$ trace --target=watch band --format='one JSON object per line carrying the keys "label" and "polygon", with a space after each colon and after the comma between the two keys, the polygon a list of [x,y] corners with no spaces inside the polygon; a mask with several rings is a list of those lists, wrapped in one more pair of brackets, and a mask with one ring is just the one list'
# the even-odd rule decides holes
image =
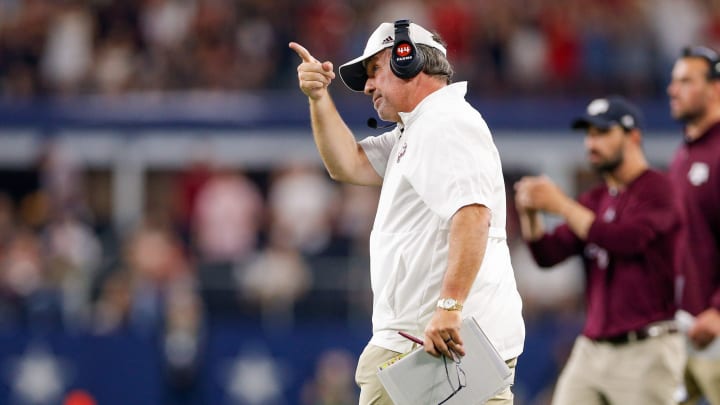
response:
{"label": "watch band", "polygon": [[458,311],[462,310],[463,306],[460,302],[453,298],[440,298],[437,303],[437,308],[439,308],[448,311]]}

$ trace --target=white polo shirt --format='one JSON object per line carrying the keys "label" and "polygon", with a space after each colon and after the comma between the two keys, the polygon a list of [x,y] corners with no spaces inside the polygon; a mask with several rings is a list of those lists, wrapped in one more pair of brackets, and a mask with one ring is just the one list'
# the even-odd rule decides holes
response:
{"label": "white polo shirt", "polygon": [[413,344],[396,333],[400,330],[409,331],[421,337],[435,310],[447,264],[451,218],[458,209],[471,204],[482,204],[492,212],[490,234],[482,266],[464,304],[463,317],[473,315],[505,360],[515,357],[522,353],[525,331],[521,311],[522,304],[516,286],[505,234],[506,218],[506,195],[500,159],[489,130],[480,113],[464,100],[467,83],[461,82],[442,88],[424,99],[411,113],[400,113],[402,123],[393,130],[376,137],[368,137],[360,142],[372,165],[383,180],[379,204],[370,239],[371,281],[373,293],[373,336],[370,343],[393,351],[408,352]]}

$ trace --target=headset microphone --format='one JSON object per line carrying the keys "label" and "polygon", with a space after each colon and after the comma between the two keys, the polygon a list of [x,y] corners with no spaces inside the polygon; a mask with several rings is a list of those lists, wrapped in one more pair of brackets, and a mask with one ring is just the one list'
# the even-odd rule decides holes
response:
{"label": "headset microphone", "polygon": [[373,129],[382,129],[391,127],[397,125],[397,123],[391,123],[386,125],[380,126],[379,127],[377,119],[370,117],[367,121],[367,126]]}

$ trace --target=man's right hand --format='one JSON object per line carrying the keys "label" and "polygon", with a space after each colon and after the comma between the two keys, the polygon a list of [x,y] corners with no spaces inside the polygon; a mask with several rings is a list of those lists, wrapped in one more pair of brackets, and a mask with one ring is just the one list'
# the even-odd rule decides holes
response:
{"label": "man's right hand", "polygon": [[299,86],[303,93],[313,100],[317,100],[327,94],[327,88],[335,76],[333,69],[333,65],[330,61],[321,62],[312,56],[307,49],[295,42],[290,42],[289,47],[295,51],[302,60],[302,63],[297,67],[298,74]]}
{"label": "man's right hand", "polygon": [[697,348],[703,349],[716,338],[720,338],[720,310],[711,307],[697,315],[695,322],[690,330],[688,331],[688,335]]}

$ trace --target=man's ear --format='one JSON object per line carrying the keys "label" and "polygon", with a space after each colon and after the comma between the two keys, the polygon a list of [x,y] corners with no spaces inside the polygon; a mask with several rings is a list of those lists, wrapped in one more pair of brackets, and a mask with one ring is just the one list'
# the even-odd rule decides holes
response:
{"label": "man's ear", "polygon": [[634,128],[629,131],[628,135],[632,141],[636,143],[637,145],[641,145],[642,143],[642,132],[639,128]]}
{"label": "man's ear", "polygon": [[717,80],[711,80],[711,85],[713,92],[713,98],[714,96],[716,102],[720,102],[720,79],[715,79]]}

